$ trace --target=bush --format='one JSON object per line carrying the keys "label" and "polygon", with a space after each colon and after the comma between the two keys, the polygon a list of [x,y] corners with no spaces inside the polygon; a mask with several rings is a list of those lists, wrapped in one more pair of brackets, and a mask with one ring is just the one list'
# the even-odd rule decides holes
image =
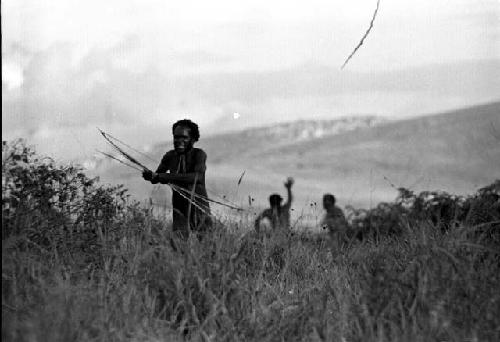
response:
{"label": "bush", "polygon": [[367,238],[373,238],[377,239],[383,236],[401,235],[403,231],[409,227],[422,224],[428,224],[444,232],[463,225],[477,228],[481,231],[488,231],[489,236],[498,242],[498,235],[500,228],[500,179],[481,189],[471,196],[464,196],[452,195],[443,191],[424,191],[417,194],[407,188],[399,188],[395,201],[391,203],[381,203],[372,209],[357,209],[347,206],[348,216],[352,228],[351,237],[360,239]]}
{"label": "bush", "polygon": [[101,240],[131,215],[137,215],[140,211],[139,207],[133,204],[129,205],[128,196],[122,185],[112,186],[99,185],[97,177],[92,179],[86,176],[79,165],[58,165],[51,158],[38,156],[22,139],[10,143],[2,142],[2,240],[11,238],[25,245],[38,246],[38,248],[60,248],[64,246],[68,249],[95,249]]}

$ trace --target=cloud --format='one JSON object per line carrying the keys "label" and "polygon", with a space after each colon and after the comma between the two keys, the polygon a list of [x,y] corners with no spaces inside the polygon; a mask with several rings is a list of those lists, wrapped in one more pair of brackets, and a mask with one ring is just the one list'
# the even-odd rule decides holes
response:
{"label": "cloud", "polygon": [[[7,138],[22,136],[30,137],[48,146],[53,141],[63,145],[66,137],[76,136],[67,132],[85,132],[80,140],[93,146],[97,126],[127,137],[139,144],[151,143],[155,139],[166,140],[170,138],[170,124],[180,118],[191,118],[207,128],[217,119],[236,112],[242,114],[237,124],[248,126],[306,117],[334,117],[353,113],[404,116],[463,106],[498,98],[500,90],[500,60],[471,61],[390,71],[363,73],[323,66],[313,62],[277,70],[259,71],[220,71],[224,65],[233,63],[231,58],[223,54],[214,54],[205,50],[173,50],[166,67],[158,66],[154,55],[145,53],[144,42],[140,37],[131,35],[113,45],[91,48],[83,54],[78,45],[71,43],[57,43],[40,51],[26,50],[14,46],[6,57],[13,61],[10,78],[2,81],[2,116],[3,122],[2,135]],[[190,68],[191,64],[208,66],[203,73]],[[70,153],[72,149],[82,149],[74,142],[63,147]],[[15,72],[18,76],[21,69],[22,79],[15,82]],[[210,65],[218,65],[220,68],[210,69]],[[184,65],[184,72],[177,71]],[[192,57],[186,61],[186,53]]]}
{"label": "cloud", "polygon": [[215,65],[226,65],[235,59],[226,55],[214,53],[209,52],[205,50],[198,49],[196,50],[189,50],[183,51],[177,54],[176,58],[178,62],[192,67],[205,67],[207,66],[212,67]]}
{"label": "cloud", "polygon": [[80,126],[113,123],[117,121],[124,123],[130,120],[139,121],[148,114],[156,112],[169,101],[161,93],[168,88],[160,74],[152,68],[139,72],[134,72],[133,63],[127,63],[127,56],[136,49],[128,41],[106,49],[93,49],[74,66],[72,62],[72,54],[75,47],[71,44],[56,44],[45,50],[34,54],[23,73],[23,81],[16,96],[7,90],[4,105],[4,117],[10,127],[34,129],[43,123],[52,126]]}
{"label": "cloud", "polygon": [[[23,136],[37,145],[45,152],[69,158],[92,154],[99,138],[96,134],[96,126],[110,130],[118,135],[129,137],[130,141],[140,145],[170,138],[170,125],[181,116],[190,118],[203,124],[211,120],[210,115],[221,115],[215,106],[185,95],[178,85],[174,76],[155,67],[153,63],[142,57],[141,41],[135,37],[130,37],[109,47],[92,49],[82,56],[77,45],[69,43],[58,43],[38,52],[33,52],[25,59],[30,60],[22,70],[19,64],[6,65],[10,68],[11,77],[2,80],[2,137],[7,140]],[[22,80],[15,78],[22,74]]]}
{"label": "cloud", "polygon": [[[25,128],[32,130],[43,124],[54,126],[78,126],[112,124],[150,124],[158,121],[166,124],[179,115],[192,115],[197,119],[209,122],[226,111],[241,112],[234,105],[265,110],[265,106],[280,102],[286,107],[282,100],[296,100],[300,98],[343,98],[345,102],[351,94],[354,98],[363,93],[392,93],[399,97],[403,93],[421,94],[430,92],[445,97],[462,97],[478,102],[500,92],[500,61],[492,60],[463,62],[446,65],[433,65],[402,70],[367,73],[344,71],[311,63],[276,71],[240,72],[209,72],[187,75],[170,74],[153,66],[136,55],[142,47],[139,39],[131,37],[108,48],[94,48],[74,65],[71,58],[75,47],[71,44],[56,44],[41,52],[34,54],[23,73],[23,82],[18,92],[5,89],[4,116],[7,126],[13,129]],[[224,63],[208,53],[198,51],[191,54],[210,63]],[[388,101],[373,110],[385,112],[396,112]],[[186,56],[183,52],[175,58],[182,59]],[[326,112],[315,105],[318,112]],[[320,100],[325,105],[332,102]],[[431,101],[438,101],[434,96]]]}
{"label": "cloud", "polygon": [[208,75],[195,75],[182,78],[179,82],[186,94],[195,94],[209,103],[213,101],[224,103],[235,101],[246,103],[261,103],[271,99],[280,98],[294,98],[306,96],[325,96],[346,95],[365,92],[425,92],[430,91],[445,96],[457,96],[478,95],[492,96],[500,92],[500,60],[483,60],[481,61],[466,61],[449,64],[440,64],[389,71],[366,73],[361,72],[339,71],[338,69],[311,64],[307,64],[277,71],[253,72],[219,73]]}
{"label": "cloud", "polygon": [[23,73],[22,69],[18,64],[6,62],[2,64],[2,84],[6,84],[7,90],[11,90],[19,87],[23,82]]}

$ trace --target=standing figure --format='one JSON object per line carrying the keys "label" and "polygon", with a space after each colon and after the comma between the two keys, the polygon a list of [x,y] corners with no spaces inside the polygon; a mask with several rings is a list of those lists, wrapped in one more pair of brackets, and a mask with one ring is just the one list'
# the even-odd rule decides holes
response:
{"label": "standing figure", "polygon": [[262,220],[265,218],[269,220],[271,227],[272,231],[286,231],[290,229],[290,211],[292,200],[292,195],[291,188],[294,182],[293,178],[288,177],[284,185],[287,190],[287,201],[283,206],[282,204],[283,198],[278,194],[274,194],[270,195],[269,200],[270,204],[270,208],[265,209],[255,220],[255,229],[257,233],[260,233]]}
{"label": "standing figure", "polygon": [[[207,154],[201,149],[193,147],[194,143],[198,141],[200,136],[198,125],[190,120],[180,120],[173,124],[172,128],[174,149],[167,152],[163,157],[156,171],[155,172],[147,171],[143,172],[143,179],[150,181],[153,185],[159,183],[176,185],[181,188],[182,195],[177,191],[173,191],[172,195],[173,217],[173,231],[185,239],[188,235],[190,230],[201,232],[211,228],[212,224],[209,204],[207,200],[207,193],[205,185],[205,175]],[[193,204],[189,199],[194,186],[194,194],[201,196],[203,197],[194,198]]]}
{"label": "standing figure", "polygon": [[348,227],[348,223],[342,210],[336,204],[336,199],[334,195],[328,193],[323,195],[323,206],[326,212],[320,224],[323,229],[328,229],[330,238],[332,243],[332,251],[338,252],[347,240]]}

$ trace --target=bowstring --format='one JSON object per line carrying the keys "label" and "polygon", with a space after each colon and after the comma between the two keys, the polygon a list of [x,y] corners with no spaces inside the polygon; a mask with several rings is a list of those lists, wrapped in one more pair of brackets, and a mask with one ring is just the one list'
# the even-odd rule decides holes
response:
{"label": "bowstring", "polygon": [[[194,197],[195,197],[201,200],[205,200],[208,201],[225,206],[239,211],[243,210],[245,209],[235,206],[234,206],[224,203],[218,201],[204,196],[199,194],[196,194],[195,192]],[[183,188],[172,184],[168,184],[172,187],[173,186],[177,188],[178,190],[183,191],[187,194],[188,193],[190,194],[189,190]]]}
{"label": "bowstring", "polygon": [[[131,162],[142,168],[140,169],[136,167],[118,159],[109,154],[99,151],[97,151],[127,166],[139,171],[151,171],[147,167],[142,164],[110,140],[113,139],[119,142],[138,153],[142,153],[133,148],[116,138],[98,128],[97,128],[108,143],[113,147]],[[245,209],[236,206],[223,203],[195,193],[193,196],[201,200],[204,200],[219,204],[235,210],[241,211]],[[189,194],[189,191],[181,187],[177,186],[173,184],[168,184],[172,189],[191,202],[191,199],[181,192],[183,191]],[[195,206],[207,215],[209,215],[201,208],[195,203],[193,203]],[[144,154],[146,156],[150,159],[152,158]],[[195,199],[192,200],[195,201]]]}
{"label": "bowstring", "polygon": [[127,163],[115,157],[110,154],[97,150],[96,151],[104,155],[125,165],[129,167],[138,171],[144,171],[133,165]]}
{"label": "bowstring", "polygon": [[[219,195],[214,191],[206,186],[207,191],[211,193],[212,196],[216,197],[221,200],[226,202],[235,207],[240,210],[244,210],[242,208],[238,207],[238,205],[224,197]],[[220,203],[218,204],[226,205],[228,204]],[[237,209],[236,208],[232,208],[235,209]],[[216,203],[218,203],[217,201]]]}
{"label": "bowstring", "polygon": [[157,162],[152,157],[145,153],[140,151],[129,145],[119,139],[108,133],[106,133],[107,136],[112,139],[120,143],[137,153],[143,156],[153,162]]}
{"label": "bowstring", "polygon": [[111,138],[108,138],[106,133],[98,128],[98,129],[103,136],[109,144],[119,151],[119,152],[131,162],[143,168],[144,171],[149,171],[149,169],[127,153],[127,152],[124,151],[118,146],[109,139]]}
{"label": "bowstring", "polygon": [[213,215],[207,212],[207,210],[203,208],[198,204],[194,198],[192,200],[187,196],[180,191],[176,189],[171,185],[170,186],[174,192],[176,192],[180,195],[187,200],[192,204],[206,215],[209,216],[213,217]]}

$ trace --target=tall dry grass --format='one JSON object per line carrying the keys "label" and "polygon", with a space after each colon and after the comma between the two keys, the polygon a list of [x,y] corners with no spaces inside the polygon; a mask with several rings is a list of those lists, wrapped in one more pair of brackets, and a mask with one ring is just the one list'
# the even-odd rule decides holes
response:
{"label": "tall dry grass", "polygon": [[[463,223],[446,230],[423,218],[399,221],[398,234],[372,234],[332,252],[326,236],[299,232],[262,237],[246,233],[253,224],[244,219],[220,223],[200,240],[194,237],[182,242],[170,234],[169,222],[154,217],[149,210],[118,196],[121,189],[101,188],[96,180],[70,201],[74,209],[68,212],[63,201],[51,206],[34,198],[28,187],[22,191],[28,196],[13,203],[9,197],[17,191],[15,186],[8,192],[10,181],[16,174],[3,172],[2,218],[2,338],[6,341],[435,341],[496,341],[500,339],[500,248],[490,233],[499,231],[494,223],[486,233],[482,226]],[[44,172],[33,172],[30,177],[37,177]],[[97,201],[90,208],[88,201]],[[35,165],[28,160],[25,166]]]}

